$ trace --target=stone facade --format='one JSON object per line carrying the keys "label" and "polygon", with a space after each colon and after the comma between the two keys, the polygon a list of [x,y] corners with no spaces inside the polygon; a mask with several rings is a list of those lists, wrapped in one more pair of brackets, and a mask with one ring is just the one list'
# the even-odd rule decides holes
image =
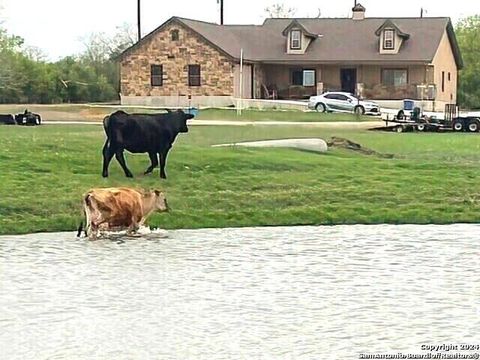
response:
{"label": "stone facade", "polygon": [[[229,97],[233,96],[234,76],[234,64],[231,59],[222,53],[192,31],[178,22],[172,21],[136,47],[131,49],[121,60],[121,96],[129,99],[137,97],[141,99],[147,97],[162,99],[166,97],[181,98],[189,95],[193,98],[206,96],[213,97]],[[201,73],[201,86],[188,86],[188,65],[200,65]],[[163,86],[151,86],[151,65],[163,65]],[[178,30],[178,40],[172,40],[172,34],[174,30]]]}

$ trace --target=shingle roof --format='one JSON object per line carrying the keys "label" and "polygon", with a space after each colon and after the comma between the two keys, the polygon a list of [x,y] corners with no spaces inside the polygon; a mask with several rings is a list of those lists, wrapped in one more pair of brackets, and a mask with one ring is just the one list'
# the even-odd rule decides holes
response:
{"label": "shingle roof", "polygon": [[[144,38],[151,36],[165,25],[171,21],[178,21],[199,34],[212,44],[227,54],[236,59],[240,58],[240,51],[243,47],[245,60],[256,62],[306,62],[327,63],[344,62],[367,63],[372,62],[393,63],[410,62],[427,63],[432,61],[436,53],[444,32],[447,30],[458,67],[462,67],[462,61],[451,23],[449,18],[366,18],[362,20],[353,20],[349,18],[309,18],[295,19],[273,18],[266,19],[262,25],[221,25],[183,18],[173,17]],[[374,33],[388,20],[410,35],[408,40],[404,41],[398,54],[391,54],[387,55],[379,53],[379,37]],[[316,34],[320,36],[313,40],[304,54],[286,54],[286,40],[282,32],[294,19],[312,34]]]}

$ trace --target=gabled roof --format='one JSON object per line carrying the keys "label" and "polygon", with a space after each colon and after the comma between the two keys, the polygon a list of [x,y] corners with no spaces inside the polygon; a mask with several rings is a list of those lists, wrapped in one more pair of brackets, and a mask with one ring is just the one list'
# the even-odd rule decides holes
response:
{"label": "gabled roof", "polygon": [[[139,42],[123,52],[119,57],[122,58],[151,38],[169,24],[175,22],[195,32],[201,38],[227,56],[235,60],[239,60],[241,48],[244,52],[244,60],[252,62],[283,63],[361,63],[431,63],[436,53],[443,35],[447,31],[458,68],[462,67],[463,63],[450,19],[445,17],[433,18],[428,17],[420,18],[367,18],[360,21],[349,18],[305,18],[299,19],[277,18],[269,18],[261,25],[222,25],[177,17],[173,17],[146,36]],[[375,33],[387,20],[391,21],[397,28],[409,34],[410,40],[404,43],[400,52],[390,55],[380,54],[378,50],[378,38]],[[317,41],[312,42],[304,54],[287,54],[285,50],[285,38],[282,32],[295,21],[311,34],[322,34],[322,38]]]}
{"label": "gabled roof", "polygon": [[391,19],[388,19],[375,31],[375,35],[380,36],[381,32],[385,29],[387,28],[391,29],[395,29],[397,34],[401,37],[405,39],[407,39],[411,36],[409,34],[405,33],[402,31],[400,29]]}
{"label": "gabled roof", "polygon": [[[122,53],[118,55],[117,59],[121,60],[122,59],[136,49],[151,39],[169,25],[173,23],[176,23],[182,26],[185,26],[191,30],[195,32],[209,44],[225,55],[229,57],[238,58],[233,56],[228,52],[220,46],[217,45],[215,41],[211,41],[210,37],[213,37],[207,33],[207,38],[201,33],[204,31],[198,31],[194,29],[195,26],[188,25],[185,21],[194,22],[190,25],[201,24],[207,27],[211,25],[216,26],[220,26],[220,25],[194,20],[184,19],[174,16],[165,22],[145,36],[139,41],[123,51]],[[225,32],[224,35],[227,40],[228,38],[228,32]]]}
{"label": "gabled roof", "polygon": [[289,25],[283,30],[282,35],[287,36],[288,33],[292,28],[301,29],[304,34],[309,37],[315,38],[319,35],[314,34],[306,29],[305,26],[300,23],[297,19],[293,19]]}

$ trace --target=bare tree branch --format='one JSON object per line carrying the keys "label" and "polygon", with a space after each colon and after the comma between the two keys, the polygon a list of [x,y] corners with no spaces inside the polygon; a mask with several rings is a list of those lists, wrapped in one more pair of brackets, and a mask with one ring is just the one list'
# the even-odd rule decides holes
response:
{"label": "bare tree branch", "polygon": [[264,9],[268,17],[275,18],[289,18],[294,17],[297,10],[296,8],[291,8],[284,5],[286,4],[280,3],[276,3],[269,6]]}

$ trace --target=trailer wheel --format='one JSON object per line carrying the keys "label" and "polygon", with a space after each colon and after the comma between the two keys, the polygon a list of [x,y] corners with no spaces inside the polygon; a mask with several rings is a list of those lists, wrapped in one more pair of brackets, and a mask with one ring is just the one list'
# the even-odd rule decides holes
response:
{"label": "trailer wheel", "polygon": [[473,119],[469,121],[468,126],[468,131],[471,132],[478,132],[480,127],[480,124],[478,120],[477,119]]}
{"label": "trailer wheel", "polygon": [[402,125],[399,125],[395,127],[394,130],[395,132],[400,133],[404,132],[405,129],[404,128]]}
{"label": "trailer wheel", "polygon": [[421,123],[417,125],[417,130],[420,131],[426,131],[426,125],[423,123]]}
{"label": "trailer wheel", "polygon": [[458,119],[453,122],[453,130],[457,132],[460,132],[464,130],[464,124],[462,120]]}

